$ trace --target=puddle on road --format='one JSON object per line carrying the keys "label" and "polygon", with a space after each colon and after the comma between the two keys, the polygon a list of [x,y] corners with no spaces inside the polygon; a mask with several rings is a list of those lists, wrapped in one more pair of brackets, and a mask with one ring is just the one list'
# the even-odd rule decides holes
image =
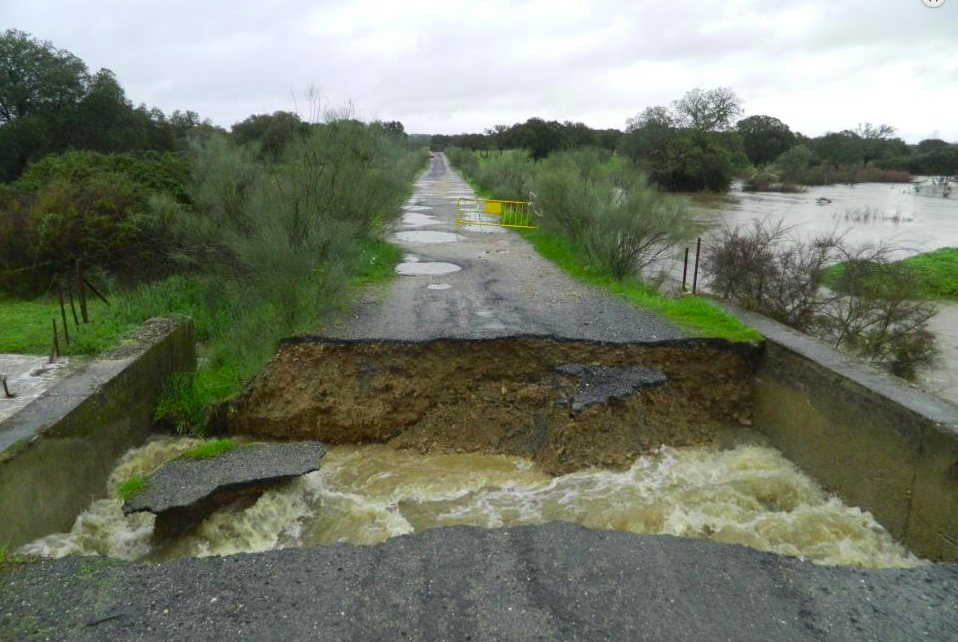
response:
{"label": "puddle on road", "polygon": [[462,270],[460,266],[451,263],[443,262],[424,262],[417,261],[413,262],[407,262],[398,264],[395,269],[399,275],[408,276],[420,276],[441,275],[453,273]]}
{"label": "puddle on road", "polygon": [[412,231],[404,231],[396,233],[397,238],[404,241],[418,243],[446,243],[459,241],[462,237],[457,234],[449,232],[433,231],[422,231],[414,230]]}
{"label": "puddle on road", "polygon": [[408,205],[403,208],[404,211],[417,212],[421,212],[430,211],[434,209],[433,207],[424,205]]}
{"label": "puddle on road", "polygon": [[402,224],[407,227],[422,227],[440,224],[440,221],[432,216],[416,212],[408,212],[403,214],[401,221]]}
{"label": "puddle on road", "polygon": [[[591,469],[551,478],[526,459],[501,455],[469,454],[422,455],[381,445],[331,447],[319,470],[266,493],[250,507],[228,507],[212,515],[192,533],[159,550],[151,545],[152,515],[122,516],[120,500],[97,500],[77,520],[71,533],[52,535],[25,546],[23,552],[53,557],[74,554],[99,554],[133,560],[219,555],[340,542],[366,545],[440,526],[467,525],[490,528],[567,521],[594,528],[672,535],[745,545],[764,551],[800,556],[825,564],[847,564],[871,567],[913,567],[924,563],[894,541],[871,515],[829,496],[775,449],[747,444],[724,451],[711,447],[665,449],[638,458],[629,470],[619,472]],[[163,439],[126,454],[110,478],[110,487],[134,474],[145,475],[197,442],[190,439]]]}
{"label": "puddle on road", "polygon": [[437,284],[429,284],[426,289],[435,290],[443,290],[450,289],[452,286],[446,283],[441,283]]}

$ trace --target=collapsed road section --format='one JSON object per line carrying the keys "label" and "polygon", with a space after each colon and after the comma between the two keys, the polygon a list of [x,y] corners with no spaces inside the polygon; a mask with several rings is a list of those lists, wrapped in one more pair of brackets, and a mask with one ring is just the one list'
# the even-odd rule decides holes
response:
{"label": "collapsed road section", "polygon": [[422,341],[354,341],[306,337],[287,340],[229,413],[226,430],[266,439],[313,439],[332,444],[381,442],[420,452],[481,452],[528,457],[550,474],[561,474],[592,466],[626,469],[638,455],[663,446],[693,446],[713,442],[720,430],[750,424],[751,377],[758,348],[719,340],[689,339],[650,343],[612,343],[520,336],[481,340],[441,339]]}

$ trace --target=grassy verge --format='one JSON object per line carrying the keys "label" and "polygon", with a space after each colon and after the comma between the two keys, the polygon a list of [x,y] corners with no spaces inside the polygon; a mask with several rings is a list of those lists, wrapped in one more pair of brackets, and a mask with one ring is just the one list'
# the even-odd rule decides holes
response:
{"label": "grassy verge", "polygon": [[192,459],[209,459],[230,451],[237,445],[230,439],[217,439],[205,443],[182,453],[181,457]]}
{"label": "grassy verge", "polygon": [[115,496],[121,500],[126,501],[136,493],[146,488],[147,486],[146,482],[140,477],[134,476],[116,485],[114,492]]}
{"label": "grassy verge", "polygon": [[[958,248],[943,248],[930,252],[921,254],[901,260],[892,264],[908,272],[915,280],[914,298],[923,299],[958,300]],[[846,268],[842,263],[828,269],[823,282],[831,287],[839,287],[841,276]],[[876,274],[875,289],[881,289],[880,275]]]}
{"label": "grassy verge", "polygon": [[715,337],[740,342],[755,342],[761,340],[761,335],[709,300],[698,297],[671,298],[653,291],[637,277],[628,277],[620,281],[610,275],[603,273],[580,258],[574,245],[564,238],[541,231],[519,233],[530,242],[539,254],[553,262],[564,271],[578,280],[603,289],[625,299],[638,306],[660,314],[682,328],[700,336]]}
{"label": "grassy verge", "polygon": [[61,353],[67,355],[94,354],[116,343],[117,338],[133,327],[119,327],[104,311],[107,307],[99,301],[88,301],[88,312],[91,323],[81,324],[79,328],[74,324],[72,314],[67,306],[68,327],[72,343],[67,345],[63,333],[62,320],[58,303],[55,298],[42,298],[28,301],[10,298],[0,295],[0,353],[36,354],[40,355],[49,353],[52,340],[52,320],[56,319],[59,333]]}

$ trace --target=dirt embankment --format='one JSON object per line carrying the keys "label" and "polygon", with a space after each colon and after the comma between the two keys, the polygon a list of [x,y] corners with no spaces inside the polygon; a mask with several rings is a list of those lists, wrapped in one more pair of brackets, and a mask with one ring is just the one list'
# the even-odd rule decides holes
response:
{"label": "dirt embankment", "polygon": [[[750,423],[752,378],[757,348],[716,341],[689,340],[659,344],[618,344],[522,337],[483,340],[385,341],[342,341],[308,337],[288,340],[229,413],[228,431],[275,439],[314,439],[333,444],[381,442],[422,452],[488,452],[526,456],[555,475],[590,466],[621,468],[630,465],[637,455],[665,444],[677,446],[698,445],[711,441],[721,427]],[[590,387],[608,385],[617,373],[638,367],[644,372],[657,371],[666,377],[622,377],[631,382],[625,395],[620,384],[605,398]],[[562,366],[602,366],[609,369],[600,382],[569,373],[595,370]],[[584,389],[588,389],[589,405],[581,404]]]}

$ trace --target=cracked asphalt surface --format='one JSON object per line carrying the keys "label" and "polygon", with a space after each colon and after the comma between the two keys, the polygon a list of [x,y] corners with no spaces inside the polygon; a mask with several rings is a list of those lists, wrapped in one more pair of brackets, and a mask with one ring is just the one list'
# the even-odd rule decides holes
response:
{"label": "cracked asphalt surface", "polygon": [[555,523],[549,525],[491,530],[466,527],[441,528],[367,547],[339,545],[150,564],[128,564],[92,558],[68,558],[40,563],[0,574],[0,640],[457,640],[608,640],[689,641],[954,640],[958,627],[958,567],[942,564],[904,571],[833,568],[735,546],[663,536],[643,536]]}
{"label": "cracked asphalt surface", "polygon": [[[326,334],[335,338],[421,340],[437,338],[489,338],[521,334],[615,342],[654,341],[683,338],[687,335],[662,318],[594,288],[575,281],[537,253],[525,240],[507,229],[475,226],[457,229],[453,220],[458,196],[475,197],[472,187],[447,166],[444,156],[439,153],[417,182],[408,212],[390,240],[404,249],[417,263],[447,262],[462,267],[458,272],[429,276],[401,276],[393,280],[386,293],[372,293]],[[458,234],[458,241],[432,243],[412,241],[420,232]]]}

